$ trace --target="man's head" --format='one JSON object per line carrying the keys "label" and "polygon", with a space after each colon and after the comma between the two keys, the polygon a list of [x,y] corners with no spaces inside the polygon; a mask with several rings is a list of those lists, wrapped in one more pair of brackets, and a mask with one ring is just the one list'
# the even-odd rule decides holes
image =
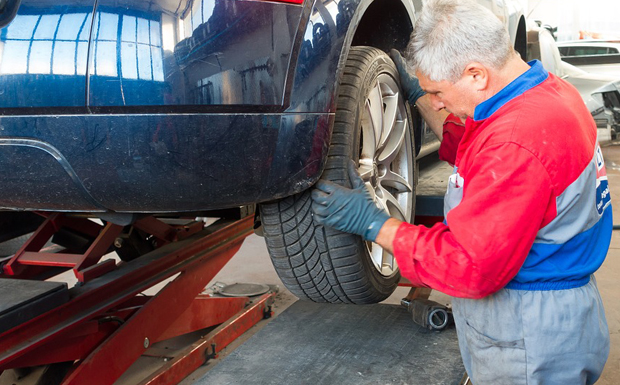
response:
{"label": "man's head", "polygon": [[423,89],[430,94],[435,108],[445,108],[459,117],[472,116],[476,105],[489,98],[496,92],[500,75],[510,61],[515,59],[515,53],[511,45],[508,33],[501,21],[490,11],[472,0],[427,0],[417,20],[412,38],[407,49],[407,55],[415,70]]}

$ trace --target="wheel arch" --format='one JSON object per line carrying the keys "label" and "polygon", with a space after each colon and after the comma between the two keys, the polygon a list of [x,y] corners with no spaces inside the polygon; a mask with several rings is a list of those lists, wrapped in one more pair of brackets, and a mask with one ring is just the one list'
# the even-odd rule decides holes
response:
{"label": "wheel arch", "polygon": [[[283,102],[285,114],[297,114],[308,113],[334,116],[336,109],[336,101],[340,91],[340,83],[343,77],[346,60],[353,45],[369,45],[387,52],[391,48],[404,49],[413,30],[415,11],[413,2],[405,0],[340,0],[338,12],[334,13],[326,8],[322,0],[316,0],[311,7],[305,10],[296,37],[296,43],[291,55],[286,89]],[[314,134],[329,144],[332,129],[331,124],[320,126]],[[318,172],[308,177],[311,183],[316,182],[323,170],[328,148],[325,144],[322,148],[320,157],[322,161]],[[324,24],[326,33],[315,39],[313,32],[317,21]]]}
{"label": "wheel arch", "polygon": [[413,31],[414,13],[413,8],[405,6],[405,4],[399,0],[383,0],[373,2],[365,9],[357,25],[353,26],[354,28],[350,46],[359,46],[359,45],[375,47],[387,52],[392,48],[403,50],[406,46]]}
{"label": "wheel arch", "polygon": [[412,33],[415,20],[415,10],[411,2],[396,0],[384,0],[378,1],[362,0],[359,4],[349,26],[338,62],[338,70],[334,94],[338,95],[338,86],[342,78],[344,70],[344,65],[348,56],[351,46],[371,46],[387,52],[392,48],[403,50],[406,46]]}
{"label": "wheel arch", "polygon": [[[317,0],[302,18],[303,21],[297,34],[295,47],[292,53],[287,84],[287,94],[284,98],[285,112],[333,113],[335,109],[335,98],[338,94],[339,84],[342,79],[344,67],[350,48],[354,45],[368,45],[388,52],[390,48],[404,49],[413,30],[415,15],[413,3],[406,0],[347,0],[346,11],[351,13],[344,16],[340,22],[336,25],[337,14],[328,14],[321,0]],[[304,44],[312,44],[308,38],[312,30],[311,26],[313,15],[325,15],[325,21],[330,47],[322,52],[314,52],[305,56]],[[318,103],[308,99],[321,92],[316,83],[308,84],[307,79],[312,77],[308,72],[321,67],[325,62],[332,71],[327,71],[325,81],[322,85],[328,96]],[[311,50],[318,51],[322,48],[313,46]],[[309,87],[314,89],[309,91]]]}
{"label": "wheel arch", "polygon": [[[387,52],[393,48],[402,52],[406,47],[414,30],[415,18],[415,8],[412,2],[397,0],[381,0],[366,4],[364,8],[358,10],[358,18],[356,24],[351,25],[349,43],[343,46],[338,66],[341,70],[338,74],[338,80],[335,87],[337,96],[340,82],[343,72],[344,65],[348,56],[351,46],[371,46]],[[414,135],[415,150],[416,156],[419,152],[421,144],[421,124],[416,124]],[[421,7],[420,3],[415,5]]]}
{"label": "wheel arch", "polygon": [[[357,9],[348,30],[340,55],[338,63],[338,71],[334,88],[334,103],[339,92],[340,83],[344,74],[344,66],[352,46],[368,46],[377,48],[387,52],[392,48],[402,51],[406,48],[414,29],[415,21],[415,10],[413,2],[397,0],[386,0],[374,1],[362,0]],[[416,155],[420,149],[421,130],[420,125],[416,125],[414,136],[415,151]],[[331,111],[335,111],[335,105],[333,105]]]}

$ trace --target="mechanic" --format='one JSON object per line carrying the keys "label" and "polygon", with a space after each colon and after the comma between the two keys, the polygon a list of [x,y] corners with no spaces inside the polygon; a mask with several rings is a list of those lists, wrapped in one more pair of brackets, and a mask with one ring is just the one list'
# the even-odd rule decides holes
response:
{"label": "mechanic", "polygon": [[[432,0],[425,3],[406,51],[418,79],[401,69],[403,87],[411,103],[416,103],[436,132],[443,126],[441,156],[455,165],[445,199],[445,221],[430,228],[408,224],[392,218],[374,204],[352,161],[349,170],[352,189],[321,180],[312,194],[314,219],[320,224],[360,235],[394,254],[402,274],[416,286],[429,287],[453,296],[452,304],[462,358],[474,384],[592,384],[599,378],[609,353],[609,335],[602,303],[593,274],[604,261],[611,238],[612,218],[609,190],[595,123],[575,88],[545,70],[538,60],[526,64],[512,48],[507,30],[494,14],[471,0]],[[464,128],[456,118],[466,119]]]}

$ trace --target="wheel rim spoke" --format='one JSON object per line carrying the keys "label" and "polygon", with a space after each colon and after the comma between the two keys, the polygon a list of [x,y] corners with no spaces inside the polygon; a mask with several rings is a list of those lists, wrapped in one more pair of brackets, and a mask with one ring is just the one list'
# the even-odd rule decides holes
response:
{"label": "wheel rim spoke", "polygon": [[384,249],[379,247],[372,247],[376,245],[370,244],[371,250],[371,255],[372,261],[376,268],[380,272],[384,275],[391,275],[394,271],[397,266],[396,265],[394,257]]}
{"label": "wheel rim spoke", "polygon": [[[379,203],[377,201],[377,195],[375,190],[371,182],[366,182],[365,185],[366,189],[368,190],[372,198],[375,203]],[[383,210],[383,207],[378,206],[379,208]]]}
{"label": "wheel rim spoke", "polygon": [[360,156],[360,160],[365,159],[371,162],[375,155],[376,151],[376,146],[375,144],[377,141],[375,132],[373,119],[371,111],[371,103],[369,99],[366,99],[364,111],[362,117],[362,124],[361,122],[362,130],[362,147]]}
{"label": "wheel rim spoke", "polygon": [[363,158],[359,160],[361,161],[358,170],[358,174],[359,172],[361,178],[364,182],[367,189],[370,193],[374,201],[375,198],[375,193],[374,189],[372,185],[372,181],[373,163],[371,159]]}
{"label": "wheel rim spoke", "polygon": [[400,203],[396,197],[388,190],[382,187],[381,186],[376,194],[382,208],[387,209],[390,215],[402,221],[406,221],[406,216],[402,208]]}
{"label": "wheel rim spoke", "polygon": [[382,267],[383,269],[387,269],[389,271],[393,271],[395,266],[395,260],[393,256],[384,249],[382,249]]}
{"label": "wheel rim spoke", "polygon": [[380,149],[377,157],[378,163],[390,165],[392,163],[402,148],[403,144],[405,140],[405,136],[408,128],[407,120],[396,120],[393,128],[391,131],[391,135],[387,139],[384,146]]}
{"label": "wheel rim spoke", "polygon": [[399,98],[398,93],[393,92],[385,84],[381,84],[381,90],[383,97],[383,101],[384,111],[382,133],[378,148],[380,150],[384,148],[388,141],[388,139],[392,137],[392,132],[395,127],[395,123],[397,118]]}
{"label": "wheel rim spoke", "polygon": [[378,84],[370,91],[367,102],[367,106],[368,112],[370,116],[370,121],[372,125],[374,137],[374,148],[378,149],[383,127],[383,102],[380,88]]}
{"label": "wheel rim spoke", "polygon": [[363,157],[365,158],[361,158],[359,163],[358,172],[364,182],[368,182],[371,180],[373,169],[373,163],[372,159],[370,159]]}
{"label": "wheel rim spoke", "polygon": [[388,171],[385,176],[380,179],[381,185],[385,187],[390,187],[397,190],[399,194],[400,193],[412,192],[413,191],[412,187],[408,181],[402,176],[398,174],[391,171]]}

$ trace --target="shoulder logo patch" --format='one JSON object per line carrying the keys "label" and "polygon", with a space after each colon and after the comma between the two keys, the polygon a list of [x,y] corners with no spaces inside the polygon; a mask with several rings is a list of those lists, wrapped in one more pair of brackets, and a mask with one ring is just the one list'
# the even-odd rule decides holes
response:
{"label": "shoulder logo patch", "polygon": [[600,146],[596,145],[595,160],[597,171],[596,190],[597,188],[596,199],[596,208],[599,215],[601,215],[606,207],[610,205],[611,199],[606,171],[604,165],[604,160]]}

